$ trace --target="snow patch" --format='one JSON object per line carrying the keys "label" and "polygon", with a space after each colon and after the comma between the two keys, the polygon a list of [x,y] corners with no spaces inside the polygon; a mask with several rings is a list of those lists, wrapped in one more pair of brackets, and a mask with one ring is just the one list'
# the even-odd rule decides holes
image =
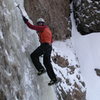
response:
{"label": "snow patch", "polygon": [[86,0],[90,3],[93,1],[90,0]]}
{"label": "snow patch", "polygon": [[10,56],[5,48],[5,53],[9,62],[14,62],[14,60],[13,56]]}
{"label": "snow patch", "polygon": [[0,38],[3,39],[3,34],[0,29]]}
{"label": "snow patch", "polygon": [[[52,60],[52,63],[55,73],[59,79],[60,77],[61,79],[61,83],[59,83],[58,85],[59,89],[56,89],[60,92],[58,93],[62,93],[58,90],[60,89],[59,84],[60,84],[61,87],[64,91],[66,93],[70,91],[70,92],[73,91],[74,87],[75,89],[74,83],[75,85],[75,81],[81,89],[83,93],[84,92],[86,91],[86,90],[82,84],[80,82],[81,81],[82,83],[83,81],[83,80],[80,74],[79,74],[80,72],[79,68],[75,67],[80,64],[78,62],[78,60],[77,62],[75,51],[74,52],[71,40],[68,40],[64,41],[56,41],[53,43],[53,47],[52,56],[55,56],[57,54],[66,59],[68,59],[69,65],[63,68],[60,66],[57,65],[59,64],[55,64]],[[74,66],[75,68],[75,70],[73,74],[68,73],[70,72],[70,66]],[[78,79],[76,76],[78,75],[80,76],[80,81]],[[67,80],[67,84],[66,82]]]}

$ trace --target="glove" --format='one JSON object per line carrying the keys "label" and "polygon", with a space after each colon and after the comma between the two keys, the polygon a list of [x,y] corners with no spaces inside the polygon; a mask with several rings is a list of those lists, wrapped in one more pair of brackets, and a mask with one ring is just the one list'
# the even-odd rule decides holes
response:
{"label": "glove", "polygon": [[22,17],[24,22],[27,23],[28,21],[28,19],[23,16]]}

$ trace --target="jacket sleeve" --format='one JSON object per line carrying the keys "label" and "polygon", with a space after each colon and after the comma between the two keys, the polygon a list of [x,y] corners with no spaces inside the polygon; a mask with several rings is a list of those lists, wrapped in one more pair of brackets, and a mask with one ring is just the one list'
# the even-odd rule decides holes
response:
{"label": "jacket sleeve", "polygon": [[46,28],[48,26],[42,26],[32,25],[32,24],[28,22],[26,23],[29,28],[37,31],[43,31],[45,27]]}

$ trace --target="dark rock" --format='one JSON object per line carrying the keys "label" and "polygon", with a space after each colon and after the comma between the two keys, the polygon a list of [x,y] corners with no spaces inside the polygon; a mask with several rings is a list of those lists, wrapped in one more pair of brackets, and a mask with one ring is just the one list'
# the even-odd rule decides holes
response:
{"label": "dark rock", "polygon": [[73,5],[74,9],[74,15],[78,31],[80,32],[80,34],[84,35],[89,34],[95,32],[100,32],[100,0],[96,1],[98,0],[91,0],[91,2],[88,2],[88,0],[74,0],[73,3],[74,1]]}
{"label": "dark rock", "polygon": [[67,67],[69,64],[68,59],[66,59],[60,56],[61,55],[55,55],[57,56],[53,56],[52,58],[54,62],[55,63],[62,67]]}
{"label": "dark rock", "polygon": [[95,68],[95,69],[97,76],[100,76],[100,69]]}

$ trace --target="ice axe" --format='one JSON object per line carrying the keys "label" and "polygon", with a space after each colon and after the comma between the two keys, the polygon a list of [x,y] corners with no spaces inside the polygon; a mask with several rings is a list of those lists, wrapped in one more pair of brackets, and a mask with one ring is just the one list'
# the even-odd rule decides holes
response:
{"label": "ice axe", "polygon": [[18,7],[22,16],[23,16],[23,13],[20,7],[20,4],[19,4],[15,7]]}

